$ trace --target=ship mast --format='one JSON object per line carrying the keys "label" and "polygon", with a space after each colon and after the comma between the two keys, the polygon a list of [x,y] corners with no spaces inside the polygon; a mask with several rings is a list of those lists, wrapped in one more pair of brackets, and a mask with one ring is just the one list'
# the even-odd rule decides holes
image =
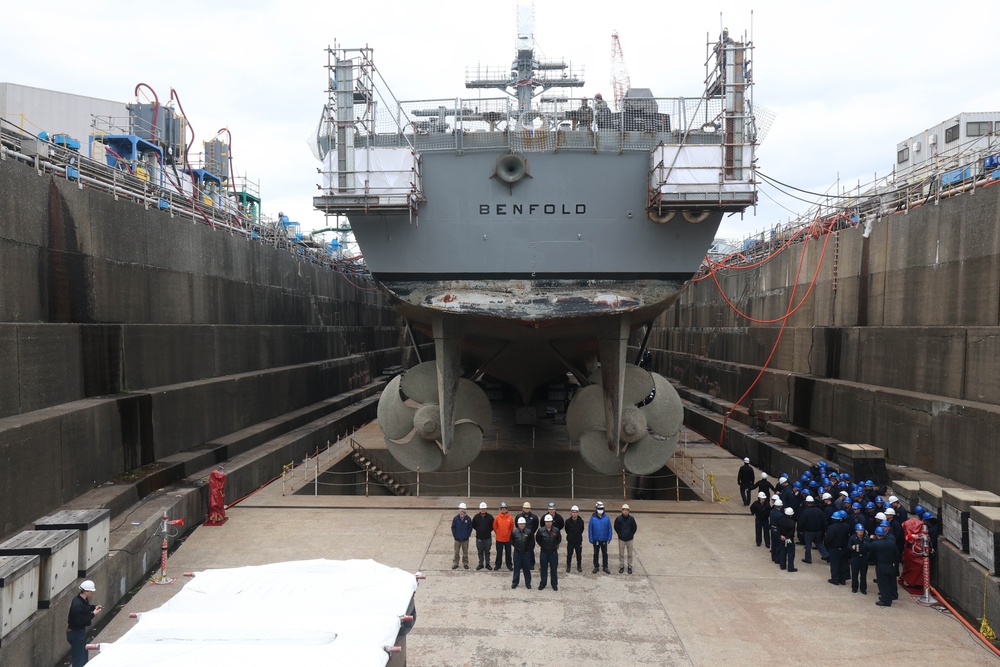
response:
{"label": "ship mast", "polygon": [[[516,57],[511,65],[509,77],[503,78],[490,73],[500,73],[496,68],[477,68],[474,75],[467,76],[466,87],[471,89],[478,88],[493,88],[498,89],[517,98],[519,112],[531,111],[533,98],[546,90],[556,87],[582,87],[586,82],[573,73],[571,66],[564,61],[545,61],[536,59],[533,33],[534,11],[532,6],[519,6],[517,14],[517,30]],[[558,72],[551,76],[547,72]]]}

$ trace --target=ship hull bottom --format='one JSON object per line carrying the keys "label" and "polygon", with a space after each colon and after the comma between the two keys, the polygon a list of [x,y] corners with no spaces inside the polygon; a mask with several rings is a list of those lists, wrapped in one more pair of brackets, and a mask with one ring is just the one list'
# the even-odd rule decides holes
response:
{"label": "ship hull bottom", "polygon": [[652,279],[618,278],[475,279],[461,280],[378,280],[379,288],[393,301],[397,310],[419,331],[433,338],[436,322],[447,318],[461,333],[462,364],[466,378],[484,373],[515,386],[526,403],[537,387],[572,370],[582,374],[590,373],[596,365],[600,340],[651,322],[677,299],[690,276],[682,275]]}

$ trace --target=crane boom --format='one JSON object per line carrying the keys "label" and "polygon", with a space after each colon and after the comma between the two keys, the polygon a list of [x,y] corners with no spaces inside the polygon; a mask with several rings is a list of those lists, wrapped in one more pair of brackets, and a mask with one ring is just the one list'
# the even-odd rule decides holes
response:
{"label": "crane boom", "polygon": [[620,112],[622,104],[622,100],[630,87],[630,80],[627,68],[624,61],[623,54],[617,31],[613,31],[612,36],[611,77],[611,83],[613,88],[615,107]]}

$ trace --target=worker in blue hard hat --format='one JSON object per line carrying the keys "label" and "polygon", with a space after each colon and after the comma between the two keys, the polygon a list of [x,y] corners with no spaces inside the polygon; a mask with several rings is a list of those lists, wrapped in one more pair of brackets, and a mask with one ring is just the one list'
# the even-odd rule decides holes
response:
{"label": "worker in blue hard hat", "polygon": [[845,585],[849,574],[849,561],[846,553],[851,530],[850,526],[845,522],[846,514],[838,509],[831,515],[832,523],[827,527],[824,542],[829,558],[831,576],[827,583],[835,585]]}
{"label": "worker in blue hard hat", "polygon": [[858,593],[867,594],[867,577],[869,556],[861,554],[861,546],[871,540],[870,539],[862,523],[857,523],[853,526],[853,530],[848,542],[848,550],[850,557],[850,565],[852,593]]}
{"label": "worker in blue hard hat", "polygon": [[879,599],[876,604],[883,607],[890,607],[892,603],[898,596],[896,578],[896,563],[897,552],[893,541],[887,537],[888,530],[880,525],[875,531],[875,539],[860,546],[859,550],[862,555],[872,554],[875,565],[877,582],[879,590]]}

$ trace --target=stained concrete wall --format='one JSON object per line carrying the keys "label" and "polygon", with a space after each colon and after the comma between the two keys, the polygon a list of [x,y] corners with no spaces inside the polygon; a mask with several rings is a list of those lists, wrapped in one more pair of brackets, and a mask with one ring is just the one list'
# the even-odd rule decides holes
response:
{"label": "stained concrete wall", "polygon": [[[755,322],[734,313],[710,277],[691,284],[679,301],[658,320],[650,339],[658,369],[695,388],[734,402],[748,389],[774,349],[766,371],[748,398],[768,398],[796,424],[847,442],[869,443],[885,449],[889,462],[918,466],[976,488],[1000,492],[1000,379],[996,361],[1000,354],[1000,187],[996,184],[874,221],[867,240],[861,228],[851,228],[796,244],[762,265],[719,273],[719,284],[731,303]],[[778,341],[781,319],[791,304],[796,307]]]}
{"label": "stained concrete wall", "polygon": [[400,319],[371,285],[242,236],[159,211],[49,175],[41,175],[14,160],[0,161],[0,369],[4,370],[0,386],[0,535],[125,473],[256,424],[371,383],[383,368],[402,362]]}

